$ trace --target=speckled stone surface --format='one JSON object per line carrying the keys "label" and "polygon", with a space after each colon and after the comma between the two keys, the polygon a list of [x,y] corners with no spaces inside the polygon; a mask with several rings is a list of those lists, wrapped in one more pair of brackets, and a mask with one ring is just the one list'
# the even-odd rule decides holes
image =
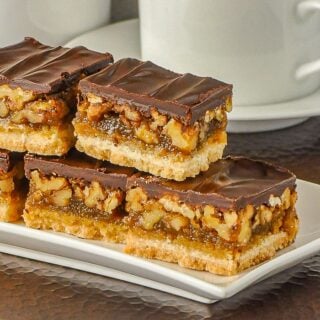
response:
{"label": "speckled stone surface", "polygon": [[[176,320],[203,319],[300,319],[307,320],[320,319],[320,254],[296,266],[245,290],[232,298],[212,305],[206,305],[124,282],[66,268],[3,254],[0,254],[0,319],[20,320],[55,319],[140,319],[172,319]],[[225,154],[240,154],[272,161],[286,166],[295,172],[299,178],[320,183],[320,118],[314,118],[298,126],[269,133],[229,135],[229,145]]]}
{"label": "speckled stone surface", "polygon": [[312,118],[302,124],[286,129],[262,133],[238,134],[229,134],[228,139],[228,146],[224,154],[243,155],[260,159],[269,160],[277,164],[285,166],[294,172],[299,178],[320,184],[320,117],[316,118]]}

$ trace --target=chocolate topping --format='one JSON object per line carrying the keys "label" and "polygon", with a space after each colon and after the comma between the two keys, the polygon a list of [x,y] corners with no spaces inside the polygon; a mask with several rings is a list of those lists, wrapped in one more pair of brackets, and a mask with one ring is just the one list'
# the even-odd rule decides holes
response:
{"label": "chocolate topping", "polygon": [[144,62],[134,59],[129,58],[120,60],[114,64],[107,67],[98,73],[80,81],[79,88],[84,93],[91,93],[108,99],[109,98],[131,103],[143,112],[149,113],[150,107],[155,107],[161,112],[172,116],[181,118],[185,123],[190,124],[197,120],[204,114],[206,110],[215,108],[223,104],[226,97],[232,94],[232,86],[209,77],[200,77],[189,74],[178,74],[156,65],[149,61]]}
{"label": "chocolate topping", "polygon": [[4,172],[5,173],[9,171],[11,166],[10,162],[11,162],[10,156],[10,152],[5,150],[0,150],[0,171]]}
{"label": "chocolate topping", "polygon": [[0,149],[0,172],[5,173],[9,172],[15,164],[17,161],[21,161],[23,156],[24,155],[19,153],[13,152],[11,152],[7,150]]}
{"label": "chocolate topping", "polygon": [[250,160],[242,157],[229,157],[211,164],[209,170],[200,174],[194,178],[189,178],[182,182],[171,181],[151,176],[145,173],[140,173],[133,169],[113,165],[107,162],[96,160],[76,151],[71,151],[67,158],[42,157],[27,154],[25,158],[25,171],[28,178],[31,170],[38,170],[46,175],[54,174],[61,176],[89,181],[96,180],[106,187],[126,189],[137,186],[142,187],[150,198],[158,198],[167,194],[175,196],[182,202],[197,205],[204,205],[209,204],[220,209],[227,209],[239,210],[250,204],[255,205],[268,204],[270,195],[280,196],[287,187],[294,190],[296,177],[286,169],[274,166],[266,162]]}
{"label": "chocolate topping", "polygon": [[106,187],[117,188],[124,190],[126,189],[127,177],[136,171],[130,168],[117,166],[110,163],[94,159],[87,156],[86,155],[75,150],[71,150],[65,157],[51,157],[37,156],[29,154],[25,154],[24,163],[25,173],[28,179],[32,170],[38,170],[45,175],[52,175],[52,174],[68,178],[78,179],[82,179],[86,181],[97,181]]}
{"label": "chocolate topping", "polygon": [[189,178],[182,182],[171,181],[158,178],[143,174],[139,177],[136,176],[129,179],[128,186],[141,186],[149,196],[158,198],[167,194],[177,196],[180,201],[191,204],[200,205],[204,205],[209,204],[221,209],[231,209],[238,210],[243,208],[249,204],[255,205],[268,204],[270,195],[280,196],[288,186],[292,190],[295,186],[295,177],[293,173],[283,168],[274,166],[266,162],[250,160],[242,157],[229,157],[211,164],[208,171],[203,172],[194,178]]}
{"label": "chocolate topping", "polygon": [[29,90],[39,93],[54,93],[62,90],[71,85],[74,80],[79,78],[83,72],[88,75],[98,71],[114,61],[111,54],[107,53],[104,54],[92,51],[80,46],[71,49],[59,47],[52,47],[44,45],[32,38],[25,38],[25,40],[17,44],[0,49],[0,84],[7,84],[13,87],[21,87],[22,89]]}

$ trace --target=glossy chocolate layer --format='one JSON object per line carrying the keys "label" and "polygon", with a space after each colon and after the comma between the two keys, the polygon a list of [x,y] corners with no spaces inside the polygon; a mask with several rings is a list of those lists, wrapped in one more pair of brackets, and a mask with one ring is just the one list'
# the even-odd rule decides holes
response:
{"label": "glossy chocolate layer", "polygon": [[209,170],[200,174],[195,178],[189,178],[182,182],[171,181],[141,173],[131,168],[121,167],[102,161],[96,160],[76,151],[72,151],[65,158],[44,157],[29,155],[25,155],[25,168],[26,176],[29,177],[31,170],[38,170],[46,175],[56,174],[60,176],[91,181],[96,180],[106,187],[119,188],[125,190],[137,186],[142,187],[150,198],[158,198],[167,194],[176,196],[182,202],[197,205],[204,205],[209,204],[220,209],[228,209],[239,210],[250,204],[255,205],[268,204],[270,195],[280,196],[287,187],[294,190],[296,177],[289,170],[260,161],[256,161],[241,157],[229,157],[211,164]]}
{"label": "glossy chocolate layer", "polygon": [[23,154],[21,153],[13,152],[6,150],[0,149],[0,172],[6,173],[9,172],[18,161],[22,161],[23,159]]}
{"label": "glossy chocolate layer", "polygon": [[7,84],[13,87],[21,87],[22,89],[29,90],[39,93],[54,93],[63,90],[70,85],[83,74],[89,75],[100,70],[113,61],[112,55],[108,53],[104,54],[88,50],[84,47],[76,47],[71,49],[59,47],[52,47],[44,45],[32,38],[25,38],[25,40],[17,44],[0,49],[0,84]]}
{"label": "glossy chocolate layer", "polygon": [[107,67],[98,73],[80,81],[79,87],[82,93],[92,93],[101,97],[115,99],[121,102],[132,104],[138,108],[143,112],[148,113],[151,107],[155,107],[161,112],[173,116],[181,118],[185,123],[192,123],[204,114],[206,110],[215,108],[225,103],[225,97],[232,95],[232,85],[227,84],[209,77],[200,77],[189,74],[178,74],[165,69],[148,61],[144,62],[134,59],[127,58],[120,60],[114,64]]}
{"label": "glossy chocolate layer", "polygon": [[115,188],[126,189],[127,179],[135,170],[130,168],[117,166],[110,163],[94,159],[87,156],[86,155],[75,150],[71,150],[65,157],[46,157],[27,154],[24,159],[25,161],[25,173],[28,179],[32,170],[38,170],[45,175],[53,175],[76,179],[82,179],[89,182],[93,181],[97,181],[106,187]]}
{"label": "glossy chocolate layer", "polygon": [[10,152],[5,150],[1,150],[0,148],[0,172],[4,172],[5,173],[9,171],[11,167],[11,161]]}
{"label": "glossy chocolate layer", "polygon": [[143,174],[139,177],[136,176],[129,179],[128,186],[141,186],[151,198],[155,197],[158,198],[167,194],[176,196],[181,202],[198,205],[204,205],[209,204],[221,209],[231,209],[238,210],[243,208],[249,204],[255,205],[268,204],[270,195],[280,196],[288,186],[292,190],[295,186],[295,181],[296,177],[289,170],[279,167],[277,167],[265,162],[251,160],[241,157],[229,157],[211,164],[208,171],[203,172],[194,178],[189,178],[182,182],[171,181],[158,178]]}

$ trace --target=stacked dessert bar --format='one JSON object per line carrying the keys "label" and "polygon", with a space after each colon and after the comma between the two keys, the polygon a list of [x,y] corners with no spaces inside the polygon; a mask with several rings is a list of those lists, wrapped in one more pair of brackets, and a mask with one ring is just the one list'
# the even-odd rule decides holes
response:
{"label": "stacked dessert bar", "polygon": [[[24,223],[29,227],[59,231],[90,239],[99,239],[125,244],[125,252],[144,257],[178,263],[182,266],[224,275],[235,274],[273,256],[277,250],[287,246],[294,241],[298,228],[298,221],[295,209],[296,196],[295,177],[290,171],[265,162],[251,160],[243,157],[222,157],[226,142],[227,113],[232,109],[232,86],[212,78],[174,73],[152,63],[128,58],[112,63],[112,55],[95,53],[83,48],[68,49],[47,47],[27,38],[23,43],[0,50],[0,109],[7,111],[0,115],[0,129],[6,136],[0,139],[0,147],[15,151],[28,151],[24,158],[25,175],[30,181],[30,187],[23,215]],[[18,163],[10,162],[10,153],[3,151],[0,155],[0,210],[5,197],[14,197],[16,193],[12,193],[22,176]],[[14,181],[8,189],[7,177]],[[78,95],[76,112],[74,99]],[[1,96],[2,87],[6,94]]]}
{"label": "stacked dessert bar", "polygon": [[81,94],[80,101],[74,124],[77,141],[76,145],[77,149],[98,159],[107,160],[115,164],[134,167],[140,170],[165,178],[179,181],[189,177],[195,176],[201,171],[207,170],[210,163],[221,158],[226,142],[226,111],[230,111],[231,105],[232,86],[211,78],[203,78],[188,74],[179,74],[169,71],[150,62],[142,62],[135,59],[123,59],[94,75],[80,82],[79,86]]}
{"label": "stacked dessert bar", "polygon": [[94,52],[82,47],[70,49],[59,47],[52,47],[44,45],[32,38],[25,38],[23,42],[0,49],[0,150],[0,173],[0,220],[5,221],[14,221],[20,218],[24,207],[25,191],[21,191],[26,183],[23,172],[23,152],[27,151],[35,154],[50,155],[61,155],[66,154],[75,142],[71,121],[76,110],[77,92],[77,87],[79,80],[98,71],[113,61],[112,55]]}
{"label": "stacked dessert bar", "polygon": [[15,221],[20,219],[24,206],[26,196],[27,192],[27,184],[24,178],[23,155],[18,153],[12,153],[6,150],[0,150],[0,221],[11,222]]}
{"label": "stacked dessert bar", "polygon": [[93,52],[81,47],[70,49],[59,47],[54,48],[42,44],[32,38],[26,38],[24,41],[15,45],[0,49],[0,148],[21,152],[27,151],[38,154],[53,155],[63,155],[74,145],[73,129],[71,122],[76,106],[77,87],[79,80],[101,69],[113,61],[112,55]]}

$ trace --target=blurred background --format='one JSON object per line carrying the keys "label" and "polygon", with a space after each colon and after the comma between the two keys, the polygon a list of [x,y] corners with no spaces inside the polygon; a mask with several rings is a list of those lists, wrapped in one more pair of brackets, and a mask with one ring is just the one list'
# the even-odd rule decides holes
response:
{"label": "blurred background", "polygon": [[45,43],[53,45],[62,45],[79,35],[106,25],[111,23],[138,17],[138,1],[132,0],[32,0],[0,0],[0,28],[7,31],[1,33],[0,42],[1,47],[15,42],[19,42],[24,36],[31,36]]}
{"label": "blurred background", "polygon": [[54,46],[59,45],[70,47],[82,45],[96,51],[112,53],[116,60],[126,57],[148,60],[168,69],[181,73],[187,72],[201,76],[208,76],[234,84],[233,99],[234,110],[229,116],[228,132],[252,132],[276,130],[299,124],[314,116],[320,115],[320,0],[237,0],[230,6],[226,0],[201,0],[201,6],[194,0],[0,0],[0,29],[5,31],[0,36],[0,47],[19,42],[26,36],[31,36],[43,43]]}
{"label": "blurred background", "polygon": [[115,22],[119,21],[138,17],[138,0],[112,0],[111,7],[111,22]]}

